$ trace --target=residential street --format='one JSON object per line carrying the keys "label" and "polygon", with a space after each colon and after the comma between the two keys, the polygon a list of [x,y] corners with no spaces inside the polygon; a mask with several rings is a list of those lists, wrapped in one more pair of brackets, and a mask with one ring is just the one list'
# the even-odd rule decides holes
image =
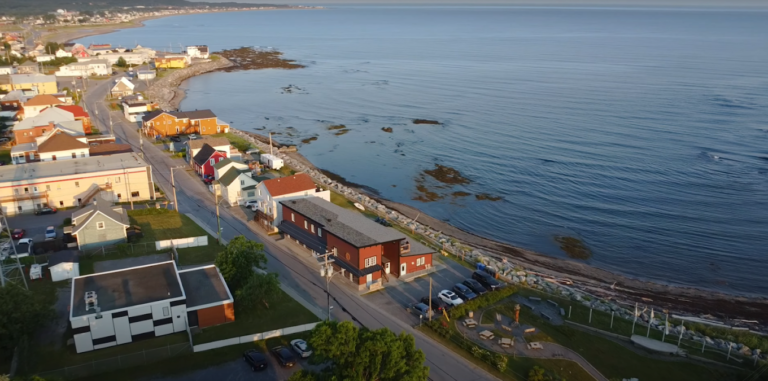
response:
{"label": "residential street", "polygon": [[[491,375],[461,357],[411,328],[418,322],[405,312],[403,304],[398,310],[397,305],[408,299],[395,290],[388,290],[369,297],[361,297],[339,284],[344,280],[334,279],[331,288],[333,310],[332,317],[338,320],[353,320],[369,328],[387,327],[395,332],[403,331],[414,335],[418,347],[425,352],[431,380],[450,380],[463,381],[496,379]],[[173,159],[159,147],[145,141],[141,146],[136,124],[125,121],[119,111],[112,111],[114,132],[119,142],[131,144],[138,153],[143,151],[145,160],[152,165],[154,181],[164,190],[169,199],[173,199],[171,184],[171,167],[184,166],[174,171],[180,213],[190,214],[207,225],[210,230],[216,231],[216,211],[213,196],[195,174],[187,171],[188,165],[181,159]],[[248,226],[233,214],[241,211],[221,206],[222,237],[227,240],[242,234],[248,239],[264,243],[269,262],[268,269],[279,274],[281,282],[321,309],[326,310],[325,283],[318,270],[286,249],[288,243],[266,235],[253,224]],[[85,101],[94,123],[104,134],[109,132],[109,112],[104,100],[112,81],[105,80],[99,81],[89,80]],[[448,276],[441,284],[450,284],[456,280],[469,276],[469,270],[461,268],[455,269],[451,267],[434,276],[435,280]],[[424,278],[402,287],[424,287]],[[395,303],[387,295],[395,295]],[[195,374],[190,376],[196,379],[202,379]],[[218,376],[225,379],[239,379]],[[440,290],[434,289],[435,294]]]}

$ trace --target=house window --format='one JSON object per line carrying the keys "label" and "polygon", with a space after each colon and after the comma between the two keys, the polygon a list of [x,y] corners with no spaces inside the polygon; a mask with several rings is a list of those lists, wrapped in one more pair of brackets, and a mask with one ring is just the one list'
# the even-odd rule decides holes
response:
{"label": "house window", "polygon": [[291,221],[294,222],[295,222],[295,217],[294,213],[291,213]]}
{"label": "house window", "polygon": [[14,194],[17,195],[21,194],[20,193],[20,190],[17,188],[14,189]]}
{"label": "house window", "polygon": [[120,183],[121,182],[121,178],[120,177],[116,177],[114,182],[116,183]]}
{"label": "house window", "polygon": [[310,225],[310,229],[313,234],[315,232],[315,228],[314,225]]}
{"label": "house window", "polygon": [[72,155],[71,153],[72,158],[77,158],[77,154],[73,152]]}
{"label": "house window", "polygon": [[51,189],[50,185],[46,185],[46,191],[51,191]]}
{"label": "house window", "polygon": [[240,185],[243,186],[245,182],[245,181],[241,179],[240,181]]}
{"label": "house window", "polygon": [[60,201],[60,205],[59,203],[60,207],[62,207],[64,206],[64,202],[62,201]]}
{"label": "house window", "polygon": [[318,227],[317,230],[318,236],[322,237],[322,231],[320,227]]}
{"label": "house window", "polygon": [[417,259],[416,264],[417,266],[421,266],[425,264],[425,258],[423,257],[421,257]]}
{"label": "house window", "polygon": [[210,165],[214,165],[215,163],[215,159],[210,159]]}
{"label": "house window", "polygon": [[254,191],[248,191],[247,193],[247,197],[251,198],[255,196]]}
{"label": "house window", "polygon": [[24,193],[27,194],[29,194],[29,188],[25,187],[24,189]]}
{"label": "house window", "polygon": [[85,153],[83,152],[80,153],[81,156],[79,157],[84,158],[85,157]]}
{"label": "house window", "polygon": [[136,192],[132,192],[131,195],[131,197],[139,197],[139,193],[137,190]]}
{"label": "house window", "polygon": [[36,186],[33,187],[33,192],[36,193],[38,192],[38,187]]}
{"label": "house window", "polygon": [[258,195],[261,196],[261,189],[258,189]]}
{"label": "house window", "polygon": [[100,221],[96,223],[98,224],[96,225],[98,230],[102,230],[105,229],[105,223]]}
{"label": "house window", "polygon": [[304,224],[304,228],[307,229],[308,229],[308,223],[305,219]]}
{"label": "house window", "polygon": [[170,316],[170,311],[169,307],[163,307],[163,316]]}
{"label": "house window", "polygon": [[373,256],[366,259],[365,260],[365,267],[367,268],[376,265],[377,256]]}
{"label": "house window", "polygon": [[78,188],[80,187],[80,183],[79,182],[75,182],[75,187]]}

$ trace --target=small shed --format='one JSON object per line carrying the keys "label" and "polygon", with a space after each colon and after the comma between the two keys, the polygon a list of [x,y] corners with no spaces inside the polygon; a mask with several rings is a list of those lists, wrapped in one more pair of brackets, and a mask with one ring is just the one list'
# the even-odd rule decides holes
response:
{"label": "small shed", "polygon": [[275,155],[269,154],[261,154],[260,157],[260,162],[266,166],[272,169],[277,170],[281,169],[284,165],[284,161]]}
{"label": "small shed", "polygon": [[48,261],[48,265],[51,275],[51,280],[55,282],[73,278],[80,276],[79,269],[79,257],[76,251],[72,250],[65,250],[53,254]]}

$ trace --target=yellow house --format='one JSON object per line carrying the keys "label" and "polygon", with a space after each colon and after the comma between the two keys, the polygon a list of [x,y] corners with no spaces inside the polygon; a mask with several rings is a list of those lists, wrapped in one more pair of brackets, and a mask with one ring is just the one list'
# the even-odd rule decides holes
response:
{"label": "yellow house", "polygon": [[174,68],[183,68],[187,67],[187,60],[183,57],[165,57],[163,58],[154,58],[154,62],[155,68],[167,68],[165,69]]}
{"label": "yellow house", "polygon": [[8,92],[15,90],[37,90],[38,94],[54,94],[58,92],[56,77],[52,75],[30,74],[14,74],[8,75],[0,76],[0,90]]}

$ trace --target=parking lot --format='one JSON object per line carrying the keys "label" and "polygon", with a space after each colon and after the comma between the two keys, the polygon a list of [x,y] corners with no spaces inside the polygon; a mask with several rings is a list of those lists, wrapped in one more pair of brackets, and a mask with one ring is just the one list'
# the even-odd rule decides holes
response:
{"label": "parking lot", "polygon": [[48,226],[52,226],[56,227],[58,239],[62,237],[62,231],[61,226],[65,218],[71,217],[72,209],[65,211],[60,211],[55,214],[45,215],[24,214],[8,218],[8,223],[11,231],[17,228],[25,229],[25,238],[31,238],[35,242],[45,241],[45,231]]}

